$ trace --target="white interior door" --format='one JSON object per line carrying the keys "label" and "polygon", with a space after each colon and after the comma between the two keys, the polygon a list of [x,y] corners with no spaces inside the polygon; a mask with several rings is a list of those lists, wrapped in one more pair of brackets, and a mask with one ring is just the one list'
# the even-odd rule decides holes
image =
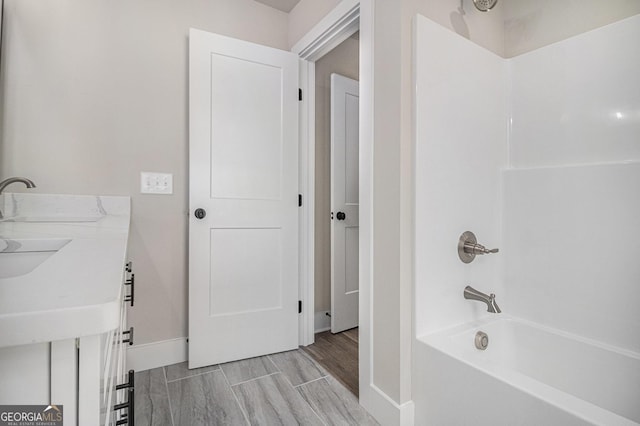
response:
{"label": "white interior door", "polygon": [[[298,341],[298,153],[298,58],[292,53],[193,29],[190,33],[189,83],[190,161],[189,280],[189,368],[257,356],[296,348]],[[201,218],[196,217],[196,212],[207,214]]]}
{"label": "white interior door", "polygon": [[332,247],[331,254],[332,275],[331,286],[331,332],[335,333],[358,326],[359,268],[359,104],[359,82],[334,73],[331,77],[331,207],[332,211],[331,240]]}

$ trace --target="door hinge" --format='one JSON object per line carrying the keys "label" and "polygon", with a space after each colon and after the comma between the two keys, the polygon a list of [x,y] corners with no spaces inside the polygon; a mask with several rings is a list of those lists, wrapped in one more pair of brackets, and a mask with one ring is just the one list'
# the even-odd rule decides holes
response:
{"label": "door hinge", "polygon": [[303,99],[302,90],[300,87],[298,93],[299,101],[302,101]]}
{"label": "door hinge", "polygon": [[298,194],[298,206],[301,207],[303,202],[302,200],[303,200],[302,194]]}
{"label": "door hinge", "polygon": [[302,302],[300,299],[298,302],[298,312],[299,314],[302,313]]}

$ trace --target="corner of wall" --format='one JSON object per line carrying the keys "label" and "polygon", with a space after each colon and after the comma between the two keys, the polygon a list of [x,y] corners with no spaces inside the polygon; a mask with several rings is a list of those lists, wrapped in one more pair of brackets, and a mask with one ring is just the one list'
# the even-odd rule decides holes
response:
{"label": "corner of wall", "polygon": [[374,384],[370,384],[366,389],[360,388],[360,403],[381,425],[398,426],[410,426],[414,425],[414,414],[415,408],[412,400],[399,404],[394,401]]}

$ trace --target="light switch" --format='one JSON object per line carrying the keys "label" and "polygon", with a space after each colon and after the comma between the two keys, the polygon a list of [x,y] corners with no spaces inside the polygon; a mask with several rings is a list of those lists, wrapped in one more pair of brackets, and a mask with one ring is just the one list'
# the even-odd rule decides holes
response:
{"label": "light switch", "polygon": [[156,194],[173,194],[173,175],[170,173],[142,172],[140,173],[141,180],[141,193]]}

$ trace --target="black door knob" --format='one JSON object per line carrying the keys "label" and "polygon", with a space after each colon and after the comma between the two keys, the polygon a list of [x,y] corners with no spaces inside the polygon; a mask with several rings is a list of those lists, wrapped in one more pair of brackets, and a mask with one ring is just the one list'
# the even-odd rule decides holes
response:
{"label": "black door knob", "polygon": [[345,220],[346,216],[347,215],[343,212],[338,212],[336,216],[338,220]]}
{"label": "black door knob", "polygon": [[201,208],[199,208],[195,210],[194,214],[197,219],[203,219],[206,215],[206,211],[203,209]]}

